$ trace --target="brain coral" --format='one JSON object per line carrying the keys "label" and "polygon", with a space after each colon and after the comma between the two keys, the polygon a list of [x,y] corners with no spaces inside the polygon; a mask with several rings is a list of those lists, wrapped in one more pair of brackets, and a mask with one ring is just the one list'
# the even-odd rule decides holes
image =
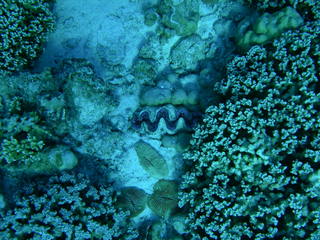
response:
{"label": "brain coral", "polygon": [[320,159],[320,86],[319,82],[320,52],[319,38],[320,28],[319,22],[310,22],[299,29],[285,33],[269,47],[254,46],[243,56],[235,57],[228,67],[227,79],[221,84],[221,90],[227,100],[219,105],[208,107],[202,124],[197,128],[193,136],[191,149],[184,157],[193,167],[184,175],[180,193],[180,207],[185,206],[188,211],[187,223],[193,239],[238,239],[320,239],[320,169],[319,165]]}

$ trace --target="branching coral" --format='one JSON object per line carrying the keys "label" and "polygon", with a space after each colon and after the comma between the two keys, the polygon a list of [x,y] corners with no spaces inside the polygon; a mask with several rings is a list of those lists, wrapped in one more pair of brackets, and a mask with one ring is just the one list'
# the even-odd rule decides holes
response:
{"label": "branching coral", "polygon": [[0,212],[1,221],[0,224],[0,239],[66,239],[83,240],[87,239],[98,240],[124,239],[129,240],[136,239],[137,233],[128,222],[128,214],[115,207],[115,200],[111,187],[105,186],[94,186],[83,176],[61,175],[63,176],[51,177],[47,183],[40,182],[29,187],[16,198],[16,206],[12,209]]}
{"label": "branching coral", "polygon": [[183,178],[180,195],[180,206],[186,206],[189,211],[187,223],[195,239],[320,239],[319,221],[320,191],[319,172],[320,150],[319,144],[320,140],[319,89],[320,46],[319,42],[320,26],[318,22],[309,22],[303,28],[285,33],[268,48],[256,46],[251,48],[245,56],[237,57],[228,65],[227,80],[219,87],[227,100],[219,105],[209,107],[202,124],[196,129],[192,142],[192,149],[184,157],[193,165]]}
{"label": "branching coral", "polygon": [[20,98],[14,97],[3,104],[4,108],[0,114],[0,167],[15,173],[21,172],[28,173],[48,173],[60,170],[64,170],[73,168],[78,163],[78,159],[68,147],[57,143],[57,137],[51,134],[41,119],[39,114],[34,111],[30,111],[30,106]]}
{"label": "branching coral", "polygon": [[0,144],[0,154],[1,166],[10,165],[23,164],[30,164],[39,160],[39,156],[38,153],[44,148],[45,144],[42,137],[51,134],[41,125],[39,116],[34,112],[23,111],[22,108],[26,107],[20,98],[15,97],[5,104],[5,108],[0,115],[1,119],[0,124],[1,139]]}
{"label": "branching coral", "polygon": [[54,24],[54,20],[52,14],[49,9],[48,0],[0,0],[0,27],[1,31],[0,38],[0,70],[5,71],[16,71],[31,64],[34,59],[39,56],[42,50],[42,46],[46,39],[47,33],[53,30]]}

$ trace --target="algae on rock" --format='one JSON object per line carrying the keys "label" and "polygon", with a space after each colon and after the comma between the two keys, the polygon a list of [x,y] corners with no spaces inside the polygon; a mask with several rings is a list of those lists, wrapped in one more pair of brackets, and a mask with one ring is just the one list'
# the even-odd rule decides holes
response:
{"label": "algae on rock", "polygon": [[171,48],[170,57],[170,66],[176,73],[180,74],[184,74],[195,71],[198,68],[200,61],[204,60],[208,58],[206,54],[209,50],[209,46],[207,42],[201,39],[201,37],[197,35],[192,35],[181,39]]}
{"label": "algae on rock", "polygon": [[166,27],[175,31],[177,35],[182,36],[187,36],[192,34],[196,32],[198,26],[198,22],[200,18],[199,11],[199,0],[185,0],[179,1],[169,0],[161,1],[158,7],[158,12],[161,17],[161,23]]}
{"label": "algae on rock", "polygon": [[104,82],[104,80],[98,77],[93,66],[88,61],[81,59],[70,59],[63,61],[61,68],[61,76],[66,75],[65,77],[67,80],[63,90],[65,94],[66,104],[70,111],[66,113],[71,123],[70,125],[79,123],[83,125],[92,126],[100,120],[107,114],[113,110],[117,104],[117,100],[113,94],[110,86]]}

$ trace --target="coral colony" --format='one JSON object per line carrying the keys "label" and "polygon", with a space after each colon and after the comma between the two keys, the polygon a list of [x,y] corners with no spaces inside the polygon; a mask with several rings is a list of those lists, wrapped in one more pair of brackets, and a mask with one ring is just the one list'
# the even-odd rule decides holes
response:
{"label": "coral colony", "polygon": [[[320,0],[187,0],[111,1],[93,0],[81,6],[74,0],[0,0],[0,228],[0,239],[8,240],[209,240],[320,239]],[[89,19],[95,19],[100,30],[94,36],[77,30],[79,26],[95,32],[95,24]],[[102,26],[120,26],[104,38],[98,34],[109,34]],[[134,39],[141,39],[137,44],[133,44]],[[66,10],[70,6],[78,11]]]}

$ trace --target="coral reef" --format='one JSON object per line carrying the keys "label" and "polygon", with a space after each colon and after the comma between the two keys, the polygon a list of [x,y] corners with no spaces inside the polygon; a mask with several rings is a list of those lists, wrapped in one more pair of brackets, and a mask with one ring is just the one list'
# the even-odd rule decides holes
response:
{"label": "coral reef", "polygon": [[320,137],[319,92],[319,39],[320,29],[319,21],[306,23],[298,29],[285,32],[268,47],[254,46],[243,56],[235,57],[228,66],[226,79],[219,87],[226,100],[218,105],[209,107],[201,125],[197,127],[191,142],[191,150],[184,156],[190,167],[184,176],[181,186],[179,207],[185,206],[188,211],[187,224],[193,239],[319,239],[320,235],[319,222],[319,212],[320,200],[319,193],[320,185],[318,180],[320,154],[319,141]]}
{"label": "coral reef", "polygon": [[24,101],[20,98],[15,97],[3,99],[3,108],[0,114],[0,134],[1,138],[0,143],[0,167],[14,173],[50,173],[63,170],[70,169],[76,166],[78,162],[77,158],[70,148],[62,144],[58,144],[58,139],[47,128],[37,111],[27,110],[33,106]]}
{"label": "coral reef", "polygon": [[257,44],[263,44],[269,42],[280,35],[282,33],[290,29],[295,29],[303,24],[303,19],[294,8],[290,7],[285,8],[281,10],[271,14],[265,13],[255,20],[252,26],[252,30],[248,30],[247,32],[243,33],[237,33],[240,37],[237,42],[240,48],[247,49],[251,46]]}
{"label": "coral reef", "polygon": [[0,43],[0,71],[17,71],[32,64],[32,61],[39,56],[42,51],[42,46],[46,40],[47,34],[54,29],[54,19],[49,7],[48,0],[31,0],[27,1],[23,0],[2,0],[0,3],[1,14],[0,15],[0,26],[1,30]]}
{"label": "coral reef", "polygon": [[[90,7],[76,5],[71,1],[62,1],[54,9],[59,17],[59,25],[38,65],[29,72],[14,72],[29,66],[39,54],[47,32],[52,30],[53,20],[49,8],[50,0],[3,0],[0,5],[4,8],[0,23],[5,26],[0,45],[0,71],[10,71],[0,77],[0,239],[92,239],[191,240],[294,239],[307,239],[316,240],[320,238],[320,169],[319,64],[320,2],[315,0],[167,0],[90,2]],[[68,9],[77,9],[78,15],[68,15]],[[48,63],[56,66],[39,73]],[[61,61],[65,56],[86,58],[68,58]],[[96,9],[92,16],[88,10]],[[233,57],[240,52],[245,55]]]}
{"label": "coral reef", "polygon": [[20,192],[15,198],[16,207],[5,212],[0,210],[0,239],[70,239],[80,240],[89,239],[102,239],[106,240],[117,239],[121,240],[124,239],[130,240],[137,239],[139,233],[129,224],[128,214],[115,207],[116,199],[111,187],[99,185],[95,186],[87,179],[83,176],[75,176],[64,174],[65,175],[51,177],[47,183],[39,181]]}

